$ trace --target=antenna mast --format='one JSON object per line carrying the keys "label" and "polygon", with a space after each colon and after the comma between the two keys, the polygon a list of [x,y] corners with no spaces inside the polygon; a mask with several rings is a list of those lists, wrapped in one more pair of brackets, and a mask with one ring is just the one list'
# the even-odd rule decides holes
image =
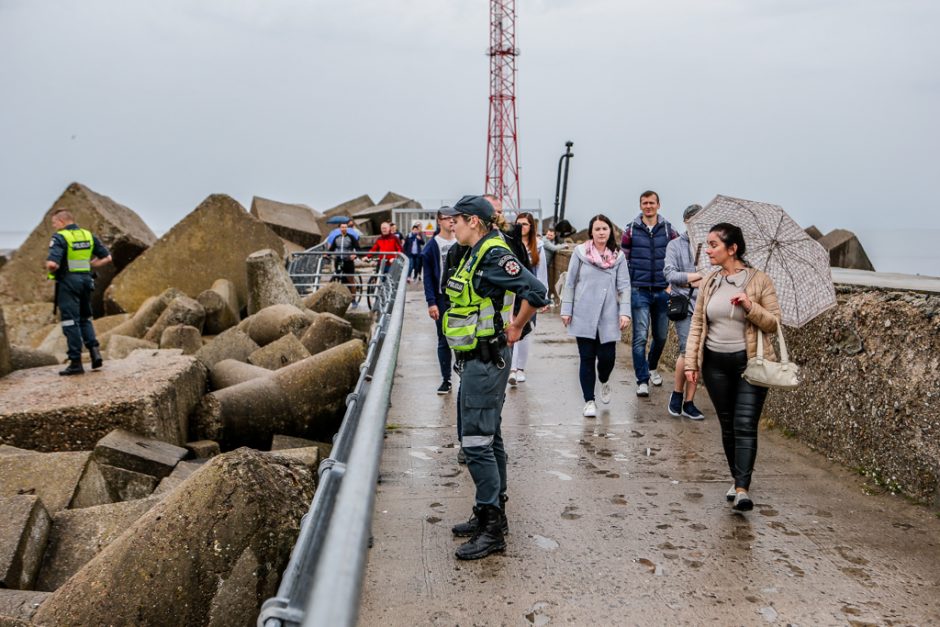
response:
{"label": "antenna mast", "polygon": [[485,192],[502,199],[505,209],[520,209],[520,194],[517,137],[517,123],[515,89],[516,73],[515,60],[520,51],[515,47],[515,0],[490,0],[490,46],[488,52],[490,59],[490,86],[486,177]]}

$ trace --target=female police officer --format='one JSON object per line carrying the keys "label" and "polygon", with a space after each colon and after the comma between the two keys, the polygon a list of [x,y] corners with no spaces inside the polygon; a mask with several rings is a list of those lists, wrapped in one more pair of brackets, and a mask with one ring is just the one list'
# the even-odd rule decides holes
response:
{"label": "female police officer", "polygon": [[[455,234],[459,244],[470,247],[445,286],[452,303],[443,318],[444,334],[455,353],[458,370],[461,374],[458,402],[461,416],[461,438],[468,468],[476,486],[476,504],[469,522],[454,527],[454,535],[472,537],[455,551],[458,559],[478,559],[505,548],[504,534],[505,530],[506,455],[500,430],[502,409],[509,372],[512,345],[522,337],[525,326],[537,309],[549,303],[545,288],[512,253],[498,231],[490,230],[495,213],[491,203],[481,196],[464,196],[451,208],[442,209],[442,214],[455,216]],[[515,293],[522,302],[521,308],[511,323],[506,324],[512,306],[506,291]]]}

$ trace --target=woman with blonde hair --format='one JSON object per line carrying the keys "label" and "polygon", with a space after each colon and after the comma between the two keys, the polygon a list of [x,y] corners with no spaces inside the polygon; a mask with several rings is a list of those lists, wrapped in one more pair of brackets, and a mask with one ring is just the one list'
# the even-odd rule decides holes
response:
{"label": "woman with blonde hair", "polygon": [[698,382],[699,372],[718,415],[724,451],[734,483],[725,496],[737,511],[750,511],[754,505],[748,493],[757,454],[758,423],[768,388],[756,386],[741,378],[749,358],[756,357],[759,328],[764,334],[764,357],[772,361],[776,359],[771,335],[777,331],[781,313],[773,282],[768,275],[749,266],[744,259],[746,248],[742,230],[733,224],[719,223],[712,227],[706,240],[706,252],[712,264],[721,267],[704,279],[692,319],[685,357],[685,377],[692,385]]}
{"label": "woman with blonde hair", "polygon": [[[527,258],[521,260],[528,270],[534,274],[541,284],[547,288],[548,281],[546,257],[544,253],[541,241],[538,237],[534,217],[531,213],[523,212],[516,217],[516,225],[527,254]],[[527,363],[531,339],[530,333],[514,346],[510,376],[508,381],[511,387],[526,380],[525,369]],[[536,319],[534,315],[530,323],[533,329],[536,323]]]}

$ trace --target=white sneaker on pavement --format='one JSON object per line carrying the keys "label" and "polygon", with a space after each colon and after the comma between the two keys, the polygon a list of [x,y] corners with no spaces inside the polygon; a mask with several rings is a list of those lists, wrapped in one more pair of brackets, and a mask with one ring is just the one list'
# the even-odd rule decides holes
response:
{"label": "white sneaker on pavement", "polygon": [[516,370],[512,370],[508,379],[508,382],[510,386],[516,386],[518,379],[518,374]]}
{"label": "white sneaker on pavement", "polygon": [[605,404],[609,404],[611,399],[611,390],[610,381],[601,384],[601,401]]}
{"label": "white sneaker on pavement", "polygon": [[639,397],[649,397],[649,387],[647,383],[640,383],[637,385],[636,394]]}
{"label": "white sneaker on pavement", "polygon": [[595,401],[591,400],[586,403],[583,412],[583,416],[588,417],[596,417],[596,406]]}
{"label": "white sneaker on pavement", "polygon": [[730,502],[735,500],[736,494],[737,494],[736,489],[734,484],[733,483],[728,491],[727,490],[726,496],[726,500]]}
{"label": "white sneaker on pavement", "polygon": [[661,386],[663,382],[663,378],[658,372],[657,370],[650,370],[650,382],[655,386]]}
{"label": "white sneaker on pavement", "polygon": [[521,383],[526,381],[526,376],[524,372],[524,370],[520,369],[516,371],[516,379],[517,383]]}

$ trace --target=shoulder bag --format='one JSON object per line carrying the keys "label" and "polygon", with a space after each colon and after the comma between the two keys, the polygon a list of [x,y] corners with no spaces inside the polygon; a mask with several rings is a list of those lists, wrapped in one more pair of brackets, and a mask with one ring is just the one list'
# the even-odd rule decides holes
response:
{"label": "shoulder bag", "polygon": [[753,385],[761,387],[783,389],[793,389],[799,386],[799,365],[790,362],[783,332],[782,325],[778,323],[778,334],[781,362],[776,362],[764,359],[763,331],[758,326],[757,345],[757,352],[755,357],[749,359],[741,377]]}
{"label": "shoulder bag", "polygon": [[670,293],[667,308],[667,316],[670,320],[677,321],[683,320],[689,316],[689,311],[691,303],[691,298],[692,288],[690,288],[688,295],[674,291]]}

